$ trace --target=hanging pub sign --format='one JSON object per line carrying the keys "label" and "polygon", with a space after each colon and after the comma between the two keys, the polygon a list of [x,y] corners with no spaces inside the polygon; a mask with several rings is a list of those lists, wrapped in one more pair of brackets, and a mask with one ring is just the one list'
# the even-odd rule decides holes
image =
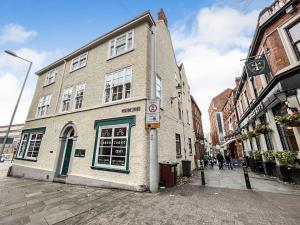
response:
{"label": "hanging pub sign", "polygon": [[246,70],[248,77],[251,77],[263,74],[267,74],[270,73],[270,68],[268,64],[267,60],[264,54],[260,56],[260,58],[249,60],[248,59],[245,63]]}

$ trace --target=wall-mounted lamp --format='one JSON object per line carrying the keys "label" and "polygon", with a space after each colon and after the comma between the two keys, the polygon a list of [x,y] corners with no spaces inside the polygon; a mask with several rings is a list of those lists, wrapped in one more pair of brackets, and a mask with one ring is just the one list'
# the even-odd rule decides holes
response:
{"label": "wall-mounted lamp", "polygon": [[286,91],[278,92],[274,94],[275,96],[278,100],[286,105],[288,109],[289,109],[293,112],[298,112],[298,109],[295,107],[289,107],[288,102],[287,104],[287,99],[288,97],[297,95],[297,91],[294,89]]}
{"label": "wall-mounted lamp", "polygon": [[178,95],[174,97],[170,97],[171,100],[171,104],[173,104],[173,100],[179,98],[180,98],[180,96],[182,92],[182,87],[179,83],[175,88],[176,88]]}

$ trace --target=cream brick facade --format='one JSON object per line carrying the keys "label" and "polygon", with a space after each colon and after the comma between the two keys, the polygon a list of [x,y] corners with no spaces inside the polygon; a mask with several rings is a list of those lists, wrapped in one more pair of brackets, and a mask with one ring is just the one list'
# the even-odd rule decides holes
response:
{"label": "cream brick facade", "polygon": [[[70,183],[121,188],[135,190],[145,190],[149,185],[149,130],[145,129],[145,114],[146,100],[150,98],[151,52],[151,34],[149,27],[156,27],[157,73],[162,81],[162,92],[161,127],[158,131],[159,161],[170,160],[179,162],[183,159],[193,159],[194,149],[189,153],[188,137],[194,142],[192,123],[192,118],[190,98],[190,92],[183,65],[178,67],[175,57],[168,28],[164,20],[158,20],[155,24],[150,13],[146,12],[133,20],[100,37],[72,53],[37,72],[38,78],[35,92],[27,118],[24,129],[38,128],[45,127],[45,131],[36,161],[31,161],[15,159],[12,171],[12,175],[52,181],[59,175],[61,155],[64,150],[62,132],[63,128],[68,124],[74,126],[75,132],[67,177],[65,181]],[[129,156],[128,160],[129,168],[127,173],[94,169],[91,169],[95,147],[96,130],[94,126],[96,120],[119,118],[128,116],[135,116],[135,125],[131,128]],[[131,97],[127,99],[108,103],[104,103],[103,99],[106,74],[129,66],[132,66]],[[133,49],[114,58],[108,59],[109,40],[131,30],[134,34]],[[51,102],[46,116],[36,118],[37,107],[41,96],[52,95]],[[82,110],[74,110],[75,93],[76,85],[86,83],[86,88],[84,94]],[[73,58],[88,51],[87,65],[83,68],[70,72],[70,65]],[[62,113],[61,108],[63,89],[73,87],[70,111]],[[46,86],[44,84],[47,72],[53,69],[57,69],[57,75],[54,83]],[[182,156],[176,155],[175,133],[181,134]],[[75,149],[86,149],[85,157],[74,157]],[[177,96],[176,86],[182,85],[182,93],[179,98],[171,101],[171,97]],[[178,119],[178,101],[182,101],[182,120]],[[139,107],[140,111],[123,113],[122,109],[130,108]],[[175,80],[175,72],[178,77],[178,81]],[[180,166],[178,166],[179,173],[181,173]]]}

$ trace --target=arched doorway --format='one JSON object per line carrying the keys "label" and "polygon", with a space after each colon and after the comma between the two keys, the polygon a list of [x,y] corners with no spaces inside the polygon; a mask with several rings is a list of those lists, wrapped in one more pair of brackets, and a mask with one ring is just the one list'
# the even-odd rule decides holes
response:
{"label": "arched doorway", "polygon": [[73,150],[76,140],[77,136],[77,132],[75,124],[71,122],[68,122],[63,128],[60,135],[60,149],[57,161],[56,172],[56,176],[67,176],[70,171],[71,166],[72,162],[72,154]]}

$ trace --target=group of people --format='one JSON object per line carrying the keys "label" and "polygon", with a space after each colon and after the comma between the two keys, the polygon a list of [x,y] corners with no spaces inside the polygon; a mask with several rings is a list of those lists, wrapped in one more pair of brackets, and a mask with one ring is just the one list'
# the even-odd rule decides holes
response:
{"label": "group of people", "polygon": [[204,169],[207,169],[210,164],[210,166],[212,169],[215,163],[218,162],[219,168],[221,170],[225,169],[224,168],[224,160],[228,168],[229,169],[233,169],[231,157],[229,153],[225,155],[225,159],[224,156],[220,153],[219,153],[215,156],[217,157],[205,155],[202,158],[204,165]]}

